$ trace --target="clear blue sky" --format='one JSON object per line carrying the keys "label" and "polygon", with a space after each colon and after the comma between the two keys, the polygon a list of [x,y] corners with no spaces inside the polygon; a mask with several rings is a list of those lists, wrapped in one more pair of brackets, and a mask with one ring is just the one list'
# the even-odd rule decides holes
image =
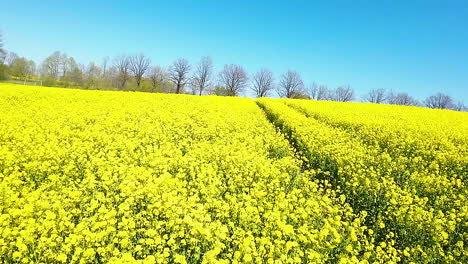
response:
{"label": "clear blue sky", "polygon": [[212,56],[217,71],[225,64],[234,63],[243,65],[250,74],[262,67],[269,67],[277,76],[289,69],[297,70],[308,84],[313,81],[334,87],[343,84],[350,84],[359,95],[372,88],[383,88],[407,92],[420,99],[436,92],[444,92],[468,104],[468,1],[443,0],[383,1],[293,1],[140,1],[63,1],[2,1],[0,12],[0,29],[3,33],[7,49],[39,62],[56,50],[63,51],[85,64],[91,61],[99,63],[105,55],[112,57],[122,53],[143,52],[150,56],[154,64],[166,66],[179,57],[185,57],[195,64],[201,56]]}

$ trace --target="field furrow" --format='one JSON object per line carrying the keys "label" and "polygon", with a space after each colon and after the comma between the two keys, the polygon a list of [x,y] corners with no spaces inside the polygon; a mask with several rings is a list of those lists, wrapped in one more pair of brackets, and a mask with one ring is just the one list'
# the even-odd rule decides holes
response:
{"label": "field furrow", "polygon": [[[312,115],[306,116],[302,111],[298,111],[288,106],[282,101],[267,99],[259,99],[258,103],[267,113],[272,121],[284,132],[307,159],[311,169],[316,171],[319,178],[331,183],[333,187],[345,195],[350,205],[358,212],[367,214],[366,223],[374,232],[376,241],[380,243],[378,251],[387,256],[392,255],[396,250],[396,256],[404,262],[429,262],[433,261],[448,262],[466,259],[465,243],[467,234],[466,229],[467,209],[464,203],[466,188],[462,187],[458,199],[452,199],[453,206],[445,211],[435,210],[427,197],[420,197],[416,189],[418,184],[408,187],[400,183],[395,175],[395,163],[392,156],[378,148],[366,143],[359,137],[347,130],[316,119]],[[397,166],[396,171],[404,172],[405,168]],[[295,100],[285,102],[295,104]]]}
{"label": "field furrow", "polygon": [[284,137],[269,122],[261,110],[251,99],[91,91],[43,88],[0,84],[0,259],[5,263],[217,263],[295,263],[356,262],[370,258],[372,254],[372,244],[362,223],[363,217],[354,214],[351,208],[329,188],[325,188],[301,169],[302,163]]}
{"label": "field furrow", "polygon": [[[358,139],[369,147],[377,149],[381,155],[389,155],[390,163],[381,165],[388,167],[388,173],[392,175],[398,185],[407,191],[416,193],[420,198],[428,199],[428,205],[438,213],[446,214],[456,214],[460,220],[458,225],[462,225],[468,221],[468,190],[465,179],[468,173],[468,145],[461,145],[455,146],[450,142],[439,142],[437,133],[435,136],[425,135],[428,131],[418,133],[418,129],[411,130],[410,120],[401,121],[407,130],[393,124],[395,120],[390,120],[384,123],[375,120],[384,118],[380,112],[368,115],[362,119],[356,114],[337,114],[341,112],[350,112],[342,107],[351,107],[342,104],[330,103],[326,105],[320,102],[297,100],[283,100],[286,104],[310,117],[343,131]],[[358,110],[354,112],[365,114],[367,105],[350,105]],[[455,131],[464,123],[454,123],[451,127]],[[452,114],[458,117],[458,113],[450,112],[445,114],[449,118]],[[398,109],[403,112],[408,109]],[[444,147],[435,147],[438,145],[444,145]],[[409,111],[416,111],[410,107]],[[422,121],[413,121],[417,123]]]}

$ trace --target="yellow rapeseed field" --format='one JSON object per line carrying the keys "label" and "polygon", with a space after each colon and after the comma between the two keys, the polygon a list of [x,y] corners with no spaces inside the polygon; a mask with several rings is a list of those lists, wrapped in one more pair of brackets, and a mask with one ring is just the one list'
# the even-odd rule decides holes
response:
{"label": "yellow rapeseed field", "polygon": [[260,99],[259,104],[279,128],[290,137],[307,161],[311,170],[317,171],[318,177],[331,183],[334,189],[340,190],[356,214],[364,212],[367,216],[364,225],[372,230],[371,241],[376,246],[375,250],[380,260],[384,259],[408,263],[466,263],[468,256],[467,246],[468,238],[468,190],[466,181],[468,173],[468,114],[444,110],[433,110],[411,107],[369,104],[324,102],[305,100],[282,100]]}
{"label": "yellow rapeseed field", "polygon": [[369,104],[321,102],[307,100],[259,99],[81,90],[0,84],[0,263],[379,263],[468,263],[468,114],[451,111]]}

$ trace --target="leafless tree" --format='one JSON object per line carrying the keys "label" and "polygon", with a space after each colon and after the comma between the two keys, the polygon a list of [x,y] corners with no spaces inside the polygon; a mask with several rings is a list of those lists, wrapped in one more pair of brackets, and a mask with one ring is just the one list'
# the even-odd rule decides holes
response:
{"label": "leafless tree", "polygon": [[1,31],[0,34],[0,64],[1,66],[4,62],[6,57],[6,51],[3,46],[4,46],[3,41],[3,37]]}
{"label": "leafless tree", "polygon": [[101,75],[101,70],[98,65],[97,65],[93,62],[92,62],[88,64],[88,66],[83,69],[84,75],[85,88],[88,89],[99,89],[98,80]]}
{"label": "leafless tree", "polygon": [[65,79],[69,77],[68,75],[69,71],[74,71],[74,74],[76,74],[78,65],[73,57],[66,56],[68,55],[59,51],[56,51],[53,53],[44,60],[41,67],[42,71],[42,75],[48,78],[59,79]]}
{"label": "leafless tree", "polygon": [[65,77],[70,69],[71,68],[70,64],[75,62],[74,61],[73,59],[73,62],[70,61],[68,56],[64,53],[63,53],[59,55],[59,63],[61,68],[62,74],[61,73],[61,78],[65,78]]}
{"label": "leafless tree", "polygon": [[387,95],[385,89],[381,88],[377,89],[373,89],[369,91],[365,96],[364,94],[363,100],[366,102],[375,103],[379,104],[384,103],[387,99]]}
{"label": "leafless tree", "polygon": [[311,98],[309,99],[315,99],[315,101],[317,96],[318,90],[318,86],[314,81],[311,85],[306,88],[305,87],[307,95]]}
{"label": "leafless tree", "polygon": [[120,90],[124,90],[126,82],[130,79],[130,67],[131,69],[130,61],[129,57],[126,55],[121,55],[114,58],[114,67],[115,67],[117,71],[117,75],[118,85]]}
{"label": "leafless tree", "polygon": [[81,84],[83,81],[83,73],[82,68],[84,68],[84,66],[82,67],[77,63],[73,57],[69,57],[65,55],[62,58],[62,62],[61,62],[63,69],[62,69],[64,76],[63,74],[62,79],[66,82],[70,82],[76,84],[74,85]]}
{"label": "leafless tree", "polygon": [[399,93],[395,94],[391,92],[388,96],[388,100],[387,100],[389,104],[398,105],[415,106],[419,105],[419,102],[415,99],[406,93]]}
{"label": "leafless tree", "polygon": [[37,67],[35,62],[32,60],[28,60],[28,65],[27,74],[30,75],[35,75],[37,71]]}
{"label": "leafless tree", "polygon": [[330,96],[330,100],[340,102],[348,102],[353,100],[354,96],[354,92],[352,88],[348,85],[344,86],[340,86],[338,87],[334,90],[333,91]]}
{"label": "leafless tree", "polygon": [[164,90],[164,83],[166,79],[166,74],[163,68],[157,66],[150,69],[149,76],[148,76],[151,82],[152,88],[152,92],[156,92],[158,89],[159,86],[162,90]]}
{"label": "leafless tree", "polygon": [[241,65],[229,64],[231,65],[225,65],[223,71],[219,75],[219,79],[222,84],[227,90],[229,96],[238,96],[243,90],[247,85],[248,81],[248,77],[246,72]]}
{"label": "leafless tree", "polygon": [[137,88],[140,88],[140,85],[143,77],[149,68],[150,62],[150,58],[146,56],[142,53],[139,54],[135,55],[134,55],[130,57],[130,70],[133,74],[135,78],[135,80],[137,84]]}
{"label": "leafless tree", "polygon": [[277,88],[277,92],[280,97],[291,98],[301,97],[304,93],[304,84],[302,78],[299,73],[295,72],[297,71],[288,70],[288,72],[284,73],[281,77],[279,84]]}
{"label": "leafless tree", "polygon": [[71,56],[68,61],[69,65],[67,66],[69,67],[67,73],[63,78],[67,83],[71,83],[73,85],[83,85],[84,79],[84,75],[83,70],[84,66],[77,64],[74,59]]}
{"label": "leafless tree", "polygon": [[453,106],[453,110],[458,111],[460,111],[464,112],[468,111],[468,108],[462,103],[464,102],[459,101],[458,103]]}
{"label": "leafless tree", "polygon": [[327,100],[329,95],[329,91],[327,86],[323,85],[317,85],[316,83],[312,83],[307,90],[307,93],[310,98],[316,100]]}
{"label": "leafless tree", "polygon": [[57,79],[59,78],[61,63],[61,54],[58,50],[45,59],[43,62],[41,67],[43,76],[48,78]]}
{"label": "leafless tree", "polygon": [[274,80],[273,73],[267,69],[263,68],[261,70],[256,73],[252,76],[252,85],[251,89],[255,92],[256,97],[264,97],[268,96],[270,92],[274,89]]}
{"label": "leafless tree", "polygon": [[208,88],[212,85],[211,81],[213,73],[213,66],[212,59],[209,57],[202,57],[201,60],[197,66],[191,84],[194,90],[193,89],[193,93],[194,95],[197,91],[201,97],[204,90]]}
{"label": "leafless tree", "polygon": [[109,57],[107,56],[106,55],[103,59],[102,64],[102,76],[105,78],[107,75],[108,65],[109,61]]}
{"label": "leafless tree", "polygon": [[7,52],[6,55],[5,61],[7,65],[11,67],[14,63],[16,60],[20,58],[15,52]]}
{"label": "leafless tree", "polygon": [[199,80],[193,77],[189,80],[187,87],[188,86],[190,89],[190,94],[192,95],[196,95],[198,92],[198,84]]}
{"label": "leafless tree", "polygon": [[439,93],[436,94],[428,97],[423,102],[426,107],[431,108],[448,109],[453,107],[453,101],[451,97],[445,94]]}
{"label": "leafless tree", "polygon": [[176,86],[176,93],[179,94],[184,87],[188,82],[189,80],[188,75],[191,67],[189,63],[186,59],[182,58],[178,58],[172,65],[169,69],[168,76],[169,80]]}

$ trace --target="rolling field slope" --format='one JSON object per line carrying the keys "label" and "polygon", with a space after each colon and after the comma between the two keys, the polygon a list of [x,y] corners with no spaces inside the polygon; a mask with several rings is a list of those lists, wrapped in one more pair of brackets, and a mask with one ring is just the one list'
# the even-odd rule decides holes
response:
{"label": "rolling field slope", "polygon": [[79,90],[4,84],[0,84],[0,259],[2,263],[412,263],[463,263],[468,261],[468,113],[398,106],[265,98],[254,100],[246,98]]}

